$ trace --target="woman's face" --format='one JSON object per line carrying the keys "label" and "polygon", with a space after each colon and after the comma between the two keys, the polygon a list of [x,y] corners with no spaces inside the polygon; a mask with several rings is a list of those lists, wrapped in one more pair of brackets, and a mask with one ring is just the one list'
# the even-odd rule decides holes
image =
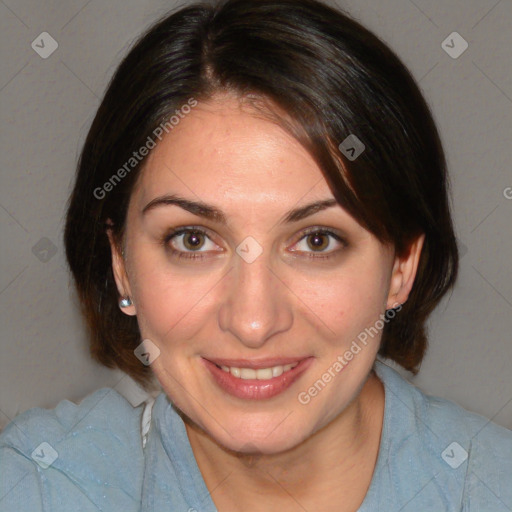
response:
{"label": "woman's face", "polygon": [[[116,254],[114,268],[120,293],[130,296],[135,304],[124,312],[136,315],[149,352],[161,351],[151,365],[164,390],[180,410],[222,446],[243,451],[245,446],[256,446],[262,453],[274,453],[296,446],[340,414],[361,390],[378,352],[385,310],[406,300],[408,291],[407,262],[395,258],[393,249],[383,245],[338,205],[318,166],[302,146],[278,126],[253,114],[232,98],[225,97],[213,103],[200,103],[152,150],[130,202],[127,221],[125,262]],[[182,199],[181,206],[171,200]],[[325,207],[309,206],[319,202]]]}

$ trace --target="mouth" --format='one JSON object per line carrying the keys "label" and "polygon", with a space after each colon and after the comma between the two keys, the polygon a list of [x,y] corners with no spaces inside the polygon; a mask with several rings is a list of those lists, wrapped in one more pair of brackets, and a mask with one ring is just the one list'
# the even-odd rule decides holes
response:
{"label": "mouth", "polygon": [[297,366],[300,363],[297,361],[293,363],[284,365],[277,365],[269,367],[256,369],[248,367],[242,367],[222,365],[215,365],[219,368],[237,378],[245,380],[255,379],[260,380],[269,380],[275,377],[278,377],[284,373],[289,371]]}
{"label": "mouth", "polygon": [[290,387],[306,370],[313,361],[312,357],[300,358],[288,358],[257,360],[209,359],[201,358],[217,386],[224,391],[233,396],[244,399],[257,400],[269,399],[280,394]]}

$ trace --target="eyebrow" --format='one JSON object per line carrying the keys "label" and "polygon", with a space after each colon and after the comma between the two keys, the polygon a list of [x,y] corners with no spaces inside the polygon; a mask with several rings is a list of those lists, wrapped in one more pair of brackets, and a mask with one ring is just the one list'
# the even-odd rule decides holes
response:
{"label": "eyebrow", "polygon": [[[216,207],[205,203],[201,201],[194,201],[175,195],[163,195],[152,200],[143,208],[142,215],[156,208],[164,206],[177,206],[195,215],[226,225],[227,219],[224,213]],[[291,210],[284,215],[279,223],[290,223],[299,221],[325,209],[338,205],[338,202],[334,199],[326,199],[313,202],[303,206]]]}

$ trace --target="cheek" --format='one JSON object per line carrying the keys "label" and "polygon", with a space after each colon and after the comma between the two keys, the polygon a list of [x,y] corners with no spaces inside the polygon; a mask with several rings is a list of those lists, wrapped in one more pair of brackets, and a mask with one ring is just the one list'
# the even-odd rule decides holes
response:
{"label": "cheek", "polygon": [[304,314],[313,320],[333,343],[346,343],[357,336],[361,331],[375,323],[384,310],[387,296],[388,279],[383,267],[375,265],[362,268],[358,265],[352,265],[322,278],[316,276],[314,280],[304,281],[297,280],[294,289],[304,305]]}
{"label": "cheek", "polygon": [[134,271],[134,296],[137,309],[137,317],[142,336],[150,339],[154,339],[162,345],[169,339],[178,339],[184,341],[192,336],[201,326],[204,322],[204,317],[215,282],[212,276],[205,275],[201,277],[190,274],[173,272],[168,267],[144,265],[141,258],[139,266]]}

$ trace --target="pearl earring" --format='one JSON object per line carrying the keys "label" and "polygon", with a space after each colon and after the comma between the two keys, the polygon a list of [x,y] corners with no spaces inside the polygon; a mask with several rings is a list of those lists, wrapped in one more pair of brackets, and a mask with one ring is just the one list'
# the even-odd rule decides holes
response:
{"label": "pearl earring", "polygon": [[130,306],[133,304],[130,298],[128,297],[124,298],[123,298],[119,301],[119,305],[121,308],[125,308]]}

